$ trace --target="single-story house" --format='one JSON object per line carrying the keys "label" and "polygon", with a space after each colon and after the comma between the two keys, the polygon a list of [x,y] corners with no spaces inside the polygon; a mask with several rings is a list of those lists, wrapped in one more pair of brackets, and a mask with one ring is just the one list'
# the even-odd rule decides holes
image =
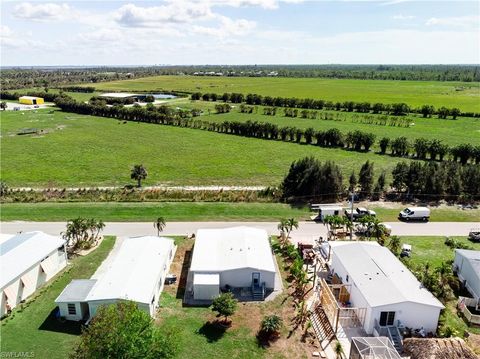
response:
{"label": "single-story house", "polygon": [[5,315],[10,310],[33,294],[37,289],[47,282],[67,265],[67,256],[65,248],[65,242],[62,238],[46,234],[42,232],[37,231],[35,232],[27,232],[14,235],[2,234],[0,238],[0,283],[1,293],[1,316]]}
{"label": "single-story house", "polygon": [[453,266],[454,271],[457,273],[458,277],[463,283],[466,288],[475,299],[480,300],[480,251],[460,249],[455,249],[455,256]]}
{"label": "single-story house", "polygon": [[429,292],[391,251],[375,242],[333,242],[332,247],[332,269],[337,278],[347,289],[349,293],[348,305],[358,308],[365,308],[363,327],[367,334],[379,335],[382,327],[399,327],[403,326],[415,329],[423,328],[427,332],[436,332],[440,312],[444,307],[442,303]]}
{"label": "single-story house", "polygon": [[[240,226],[222,229],[201,229],[197,231],[192,259],[187,281],[190,286],[186,290],[192,292],[194,300],[213,300],[223,289],[246,288],[251,289],[255,300],[263,300],[266,292],[275,288],[276,268],[267,232],[261,229]],[[257,296],[257,291],[262,294]]]}
{"label": "single-story house", "polygon": [[401,359],[401,357],[398,353],[393,344],[388,337],[353,337],[351,343],[349,359]]}
{"label": "single-story house", "polygon": [[44,104],[44,99],[40,97],[30,96],[20,96],[19,99],[20,104],[31,105],[37,105]]}
{"label": "single-story house", "polygon": [[94,316],[99,306],[113,304],[120,300],[128,300],[136,302],[138,307],[154,317],[159,304],[159,300],[176,248],[173,240],[165,237],[146,236],[126,238],[110,254],[90,280],[73,280],[62,292],[55,301],[59,307],[60,315],[68,320],[87,320]]}

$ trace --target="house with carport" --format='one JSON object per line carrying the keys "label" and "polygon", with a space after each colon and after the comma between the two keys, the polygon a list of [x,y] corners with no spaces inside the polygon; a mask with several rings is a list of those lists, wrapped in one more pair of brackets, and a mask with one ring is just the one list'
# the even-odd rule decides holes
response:
{"label": "house with carport", "polygon": [[121,242],[115,245],[112,251],[91,279],[81,280],[73,280],[62,292],[55,301],[59,309],[60,316],[68,320],[78,321],[83,320],[87,321],[94,316],[100,306],[114,304],[119,301],[126,300],[135,302],[139,308],[154,317],[159,306],[160,296],[163,290],[165,279],[167,275],[176,250],[174,240],[166,237],[147,236],[143,237],[133,237],[116,240]]}
{"label": "house with carport", "polygon": [[218,229],[199,229],[196,235],[194,249],[187,280],[186,298],[191,298],[195,301],[211,301],[223,291],[232,291],[240,300],[264,300],[266,296],[281,285],[281,281],[277,273],[274,257],[267,232],[265,230],[243,226]]}

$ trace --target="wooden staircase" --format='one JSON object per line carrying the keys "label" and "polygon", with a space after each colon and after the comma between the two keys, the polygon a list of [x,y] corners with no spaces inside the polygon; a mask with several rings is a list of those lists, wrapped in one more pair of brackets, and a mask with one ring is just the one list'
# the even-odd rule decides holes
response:
{"label": "wooden staircase", "polygon": [[330,342],[336,337],[335,332],[329,321],[327,316],[323,308],[319,304],[310,314],[310,319],[314,330],[320,342],[326,340]]}

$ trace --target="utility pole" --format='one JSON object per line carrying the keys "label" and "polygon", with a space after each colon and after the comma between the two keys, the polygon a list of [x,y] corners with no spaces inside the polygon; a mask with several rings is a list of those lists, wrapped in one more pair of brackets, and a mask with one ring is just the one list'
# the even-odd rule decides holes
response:
{"label": "utility pole", "polygon": [[353,211],[354,205],[353,207],[354,201],[354,197],[355,193],[354,190],[352,190],[351,195],[351,208],[350,219],[351,223],[350,228],[350,240],[353,241]]}

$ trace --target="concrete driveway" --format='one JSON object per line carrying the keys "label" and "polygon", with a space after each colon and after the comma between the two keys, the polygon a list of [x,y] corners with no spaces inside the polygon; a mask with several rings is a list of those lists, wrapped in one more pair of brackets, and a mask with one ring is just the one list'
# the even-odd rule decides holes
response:
{"label": "concrete driveway", "polygon": [[[480,222],[435,222],[421,223],[385,222],[392,227],[392,234],[403,236],[467,236],[471,228],[480,227]],[[194,233],[200,228],[222,228],[236,226],[250,226],[267,230],[270,235],[278,234],[277,222],[168,222],[162,234],[165,235],[186,235]],[[65,230],[65,222],[34,222],[14,221],[12,222],[0,222],[0,231],[3,233],[13,233],[39,230],[54,235],[58,235]],[[156,235],[156,231],[151,222],[106,222],[106,226],[103,234],[110,235],[127,236]],[[299,222],[299,230],[294,230],[291,235],[295,240],[310,240],[321,236],[326,237],[327,231],[327,227],[321,223],[307,222]]]}

